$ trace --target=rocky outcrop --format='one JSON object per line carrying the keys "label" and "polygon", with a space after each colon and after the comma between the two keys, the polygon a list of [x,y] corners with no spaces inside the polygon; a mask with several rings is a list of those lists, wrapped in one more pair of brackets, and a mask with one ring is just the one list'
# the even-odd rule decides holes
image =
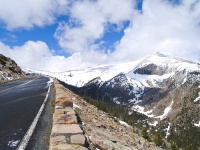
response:
{"label": "rocky outcrop", "polygon": [[0,83],[4,82],[9,80],[18,79],[24,76],[25,76],[25,74],[21,69],[16,63],[16,62],[9,58],[4,56],[5,55],[0,54]]}
{"label": "rocky outcrop", "polygon": [[[56,94],[55,107],[55,112],[53,116],[53,126],[51,136],[51,143],[50,150],[71,149],[88,149],[95,150],[99,149],[104,150],[145,150],[160,150],[161,148],[155,146],[155,144],[147,141],[143,138],[133,132],[133,128],[127,124],[121,123],[119,119],[108,114],[100,110],[96,107],[88,103],[82,98],[62,86],[55,81]],[[74,111],[71,107],[73,102]]]}

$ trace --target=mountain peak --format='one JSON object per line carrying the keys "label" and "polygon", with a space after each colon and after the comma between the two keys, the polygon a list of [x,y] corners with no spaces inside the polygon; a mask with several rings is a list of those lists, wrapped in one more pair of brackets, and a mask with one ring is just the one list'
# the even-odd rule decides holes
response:
{"label": "mountain peak", "polygon": [[166,57],[168,56],[159,52],[155,52],[152,54],[160,57]]}

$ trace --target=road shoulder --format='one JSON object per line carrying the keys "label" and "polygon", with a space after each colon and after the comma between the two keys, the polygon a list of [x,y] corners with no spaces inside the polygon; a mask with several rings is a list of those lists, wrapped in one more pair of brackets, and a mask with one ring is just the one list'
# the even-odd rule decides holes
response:
{"label": "road shoulder", "polygon": [[49,148],[49,138],[52,126],[52,119],[51,104],[53,100],[54,102],[55,96],[55,90],[53,85],[51,85],[50,92],[47,102],[43,111],[37,124],[35,131],[34,131],[32,136],[30,140],[28,146],[27,144],[26,150],[48,150]]}

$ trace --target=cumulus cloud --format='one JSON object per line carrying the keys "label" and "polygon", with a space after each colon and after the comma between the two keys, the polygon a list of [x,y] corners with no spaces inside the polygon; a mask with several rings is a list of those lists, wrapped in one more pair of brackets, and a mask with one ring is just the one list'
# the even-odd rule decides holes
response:
{"label": "cumulus cloud", "polygon": [[132,1],[128,0],[112,0],[106,1],[108,0],[103,0],[91,1],[86,0],[82,1],[78,1],[74,3],[70,9],[70,22],[61,22],[55,34],[55,36],[58,40],[61,47],[62,47],[69,52],[73,53],[76,52],[80,52],[99,49],[97,45],[95,45],[95,40],[101,39],[105,33],[106,31],[106,27],[108,23],[115,24],[118,26],[120,26],[122,22],[129,20],[131,18],[133,9],[132,10],[133,5]]}
{"label": "cumulus cloud", "polygon": [[11,30],[21,28],[29,29],[34,27],[35,26],[43,27],[43,26],[47,25],[52,24],[55,20],[56,15],[65,14],[66,14],[68,9],[67,7],[68,5],[68,1],[66,0],[21,0],[14,2],[12,1],[14,0],[7,0],[5,1],[1,0],[0,11],[0,20],[3,25],[8,29]]}
{"label": "cumulus cloud", "polygon": [[143,0],[143,6],[142,13],[135,13],[135,14],[132,20],[132,24],[126,29],[123,38],[119,42],[116,47],[116,49],[113,53],[113,57],[117,60],[131,60],[143,57],[146,55],[152,54],[153,52],[158,51],[165,54],[175,55],[192,59],[197,60],[199,59],[200,47],[199,38],[200,40],[200,28],[199,24],[200,18],[200,1],[192,0],[184,0],[179,4],[173,4],[168,1],[156,0]]}
{"label": "cumulus cloud", "polygon": [[[33,42],[35,41],[29,41],[24,44],[24,45],[20,46],[10,47],[0,42],[0,53],[15,60],[21,67],[25,68],[29,68],[48,71],[57,72],[76,69],[80,69],[85,68],[89,66],[94,66],[98,64],[99,63],[101,63],[107,59],[107,55],[103,54],[105,53],[98,52],[92,53],[94,52],[88,52],[87,55],[78,53],[75,53],[69,57],[60,56],[55,54],[54,55],[54,50],[50,50],[46,43],[39,41]],[[98,57],[101,56],[100,58]]]}
{"label": "cumulus cloud", "polygon": [[89,1],[88,0],[75,2],[70,9],[71,22],[61,22],[55,34],[61,47],[71,53],[78,52],[86,54],[88,52],[98,53],[99,50],[103,51],[101,48],[101,43],[95,43],[96,40],[102,41],[101,39],[107,31],[107,23],[116,24],[118,27],[124,21],[130,21],[130,25],[124,30],[124,35],[121,40],[115,42],[115,48],[111,54],[107,55],[108,60],[105,62],[116,61],[131,61],[151,54],[156,51],[166,54],[179,56],[197,60],[199,59],[200,45],[199,41],[200,37],[200,28],[199,24],[200,20],[200,2],[195,0],[184,0],[179,3],[172,3],[171,1],[155,0],[143,0],[142,11],[135,9],[135,3],[128,1],[117,1],[113,0],[109,2],[105,0],[98,1]]}

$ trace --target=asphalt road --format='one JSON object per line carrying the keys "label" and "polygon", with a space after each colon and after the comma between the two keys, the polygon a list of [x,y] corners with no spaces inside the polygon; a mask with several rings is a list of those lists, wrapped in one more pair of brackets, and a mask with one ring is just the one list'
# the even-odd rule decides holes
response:
{"label": "asphalt road", "polygon": [[[14,81],[2,84],[0,84],[0,150],[10,150],[17,149],[18,146],[32,123],[40,108],[46,96],[48,89],[48,87],[47,83],[49,80],[48,78],[39,76],[41,77],[31,77],[24,79]],[[28,146],[30,150],[33,146],[36,141],[31,140],[30,144]],[[50,110],[45,110],[42,115],[43,115],[43,119],[47,117],[44,117],[44,113]],[[36,126],[36,130],[40,130],[40,128]],[[34,134],[36,134],[40,131],[34,131]],[[33,135],[34,138],[37,138],[37,135]],[[42,123],[41,119],[39,119],[40,124]],[[48,106],[48,109],[50,109],[50,106]],[[46,125],[48,129],[48,123]]]}

